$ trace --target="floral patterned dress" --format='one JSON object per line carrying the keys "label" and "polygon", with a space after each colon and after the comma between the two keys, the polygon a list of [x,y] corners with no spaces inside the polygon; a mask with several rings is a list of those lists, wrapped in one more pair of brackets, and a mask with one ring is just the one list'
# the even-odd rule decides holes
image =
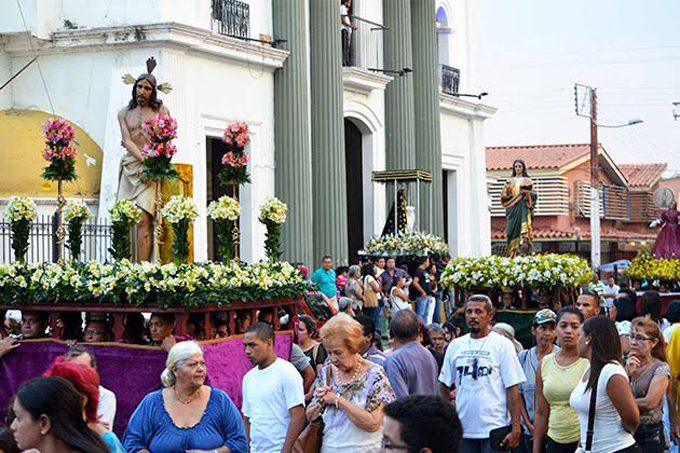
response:
{"label": "floral patterned dress", "polygon": [[[350,421],[344,412],[331,406],[327,406],[322,416],[324,421],[323,440],[321,453],[332,453],[339,452],[350,453],[357,452],[376,453],[380,451],[382,438],[382,430],[372,433],[363,430]],[[371,362],[369,368],[363,376],[356,380],[344,385],[339,385],[333,378],[330,391],[337,393],[344,398],[371,412],[377,409],[383,404],[387,404],[395,399],[395,395],[383,368]],[[315,387],[324,387],[326,380],[326,373],[330,372],[332,365],[327,361],[324,365],[315,382]],[[317,403],[316,396],[312,399],[312,404]]]}

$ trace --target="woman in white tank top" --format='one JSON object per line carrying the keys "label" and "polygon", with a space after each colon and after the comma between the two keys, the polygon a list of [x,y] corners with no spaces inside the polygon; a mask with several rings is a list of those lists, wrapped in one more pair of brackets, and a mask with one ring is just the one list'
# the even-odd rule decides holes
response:
{"label": "woman in white tank top", "polygon": [[[639,423],[639,410],[632,393],[625,370],[621,363],[621,349],[615,324],[606,316],[596,316],[587,320],[582,327],[579,339],[579,355],[589,359],[591,365],[572,392],[570,398],[570,405],[578,413],[581,432],[580,451],[586,451],[587,429],[589,416],[591,389],[596,386],[597,390],[594,421],[594,432],[591,449],[587,451],[594,453],[613,453],[618,452],[637,453],[641,451],[632,434],[636,431]],[[594,379],[590,378],[593,373],[599,376]]]}
{"label": "woman in white tank top", "polygon": [[407,294],[403,290],[405,282],[404,277],[395,275],[394,280],[393,286],[390,291],[391,312],[394,313],[400,310],[412,308]]}

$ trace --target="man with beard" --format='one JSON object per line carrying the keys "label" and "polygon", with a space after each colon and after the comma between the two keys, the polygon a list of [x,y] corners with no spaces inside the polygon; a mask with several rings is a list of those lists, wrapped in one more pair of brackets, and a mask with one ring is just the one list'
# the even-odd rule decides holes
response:
{"label": "man with beard", "polygon": [[484,295],[472,295],[464,306],[466,320],[470,333],[452,341],[447,349],[442,370],[439,376],[441,395],[448,400],[454,387],[457,412],[463,426],[463,442],[461,451],[465,453],[478,453],[516,448],[519,444],[521,437],[519,384],[526,380],[513,345],[506,337],[491,331],[493,307],[490,299]]}
{"label": "man with beard", "polygon": [[128,151],[123,157],[121,163],[117,199],[130,199],[136,203],[142,212],[137,228],[136,261],[151,261],[153,249],[153,221],[155,213],[155,199],[156,183],[143,177],[143,163],[146,158],[141,152],[149,139],[141,128],[144,121],[160,113],[169,115],[169,111],[157,97],[157,80],[151,73],[157,64],[152,56],[147,62],[147,73],[140,75],[135,81],[132,92],[132,98],[127,105],[117,114],[121,130],[122,140],[121,144]]}
{"label": "man with beard", "polygon": [[277,452],[290,453],[296,440],[303,428],[304,422],[304,398],[302,378],[293,365],[286,361],[277,357],[274,350],[275,334],[273,329],[269,324],[258,322],[248,328],[243,338],[246,357],[255,366],[244,377],[242,384],[243,403],[242,408],[246,433],[252,453],[264,453]]}

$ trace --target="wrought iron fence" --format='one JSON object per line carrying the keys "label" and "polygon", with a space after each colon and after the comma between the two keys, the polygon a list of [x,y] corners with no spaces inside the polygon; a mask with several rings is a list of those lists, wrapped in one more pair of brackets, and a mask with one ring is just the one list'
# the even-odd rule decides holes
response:
{"label": "wrought iron fence", "polygon": [[456,68],[441,64],[440,67],[440,81],[442,92],[446,94],[454,95],[458,94],[459,90],[460,76],[460,70]]}
{"label": "wrought iron fence", "polygon": [[249,4],[235,0],[212,0],[212,24],[213,30],[222,35],[246,38],[250,38],[250,8]]}
{"label": "wrought iron fence", "polygon": [[[32,222],[29,240],[29,246],[26,257],[26,263],[57,262],[59,244],[56,235],[57,225],[55,216],[41,216]],[[82,241],[81,260],[85,261],[94,260],[103,262],[112,260],[108,250],[111,246],[112,233],[110,224],[107,219],[91,219],[84,223],[82,229]],[[11,238],[10,223],[0,220],[0,262],[5,263],[14,261],[14,254],[11,248]],[[69,249],[64,246],[64,256],[67,260],[71,257]]]}

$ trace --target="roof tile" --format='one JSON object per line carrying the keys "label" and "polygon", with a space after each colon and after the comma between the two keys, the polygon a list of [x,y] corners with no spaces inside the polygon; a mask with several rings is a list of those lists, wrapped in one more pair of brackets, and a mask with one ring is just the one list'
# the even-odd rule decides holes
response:
{"label": "roof tile", "polygon": [[[601,232],[601,238],[606,239],[644,240],[649,240],[653,241],[655,237],[654,233],[643,233],[618,229],[609,229]],[[553,239],[558,240],[576,240],[577,235],[573,232],[568,232],[551,229],[533,229],[534,239]],[[506,239],[506,230],[493,229],[491,233],[492,240],[502,240]],[[590,230],[582,230],[580,239],[583,240],[590,237]]]}
{"label": "roof tile", "polygon": [[528,169],[544,169],[559,168],[589,153],[590,149],[590,144],[553,144],[551,145],[513,146],[491,147],[486,147],[486,165],[488,171],[511,169],[513,162],[517,159],[522,159],[526,164]]}
{"label": "roof tile", "polygon": [[652,163],[650,164],[623,164],[619,165],[620,170],[622,171],[629,183],[629,187],[644,187],[651,188],[661,177],[666,170],[668,164],[662,163]]}

